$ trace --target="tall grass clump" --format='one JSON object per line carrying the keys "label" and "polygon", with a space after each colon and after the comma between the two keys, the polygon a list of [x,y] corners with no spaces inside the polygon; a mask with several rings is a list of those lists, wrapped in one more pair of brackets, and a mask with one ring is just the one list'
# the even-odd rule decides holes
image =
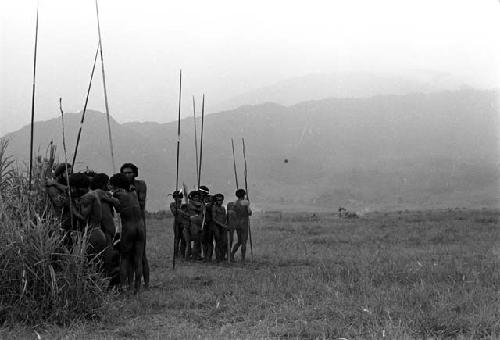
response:
{"label": "tall grass clump", "polygon": [[87,242],[86,235],[74,235],[73,247],[70,251],[64,245],[58,216],[54,216],[44,188],[44,179],[50,175],[54,160],[55,146],[50,145],[45,158],[37,157],[34,162],[33,179],[31,191],[29,189],[26,171],[23,172],[12,157],[7,155],[8,140],[0,138],[0,324],[12,324],[16,323],[35,324],[46,323],[67,324],[74,320],[97,317],[102,313],[105,299],[105,281],[99,273],[95,264],[89,262],[85,254]]}

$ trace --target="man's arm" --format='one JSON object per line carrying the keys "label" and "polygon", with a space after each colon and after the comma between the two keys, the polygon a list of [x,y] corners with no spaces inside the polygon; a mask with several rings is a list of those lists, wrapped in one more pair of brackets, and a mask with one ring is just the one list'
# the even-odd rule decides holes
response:
{"label": "man's arm", "polygon": [[224,229],[229,230],[233,229],[231,227],[227,225],[217,221],[214,221],[218,226],[223,228]]}
{"label": "man's arm", "polygon": [[177,216],[178,212],[181,209],[179,208],[178,208],[176,203],[175,202],[171,202],[169,208],[170,206],[171,213],[175,216]]}
{"label": "man's arm", "polygon": [[147,193],[147,186],[145,182],[145,181],[140,180],[142,181],[137,181],[141,184],[136,186],[136,191],[137,193],[140,206],[143,211],[145,210],[146,201]]}
{"label": "man's arm", "polygon": [[120,213],[121,208],[120,199],[120,195],[122,195],[122,194],[121,190],[117,190],[113,192],[112,191],[113,198],[117,200],[119,202],[118,206],[115,206],[115,209],[117,213]]}
{"label": "man's arm", "polygon": [[93,195],[89,195],[87,194],[83,196],[82,196],[79,203],[80,216],[81,218],[82,219],[86,221],[91,213],[94,201],[97,198]]}
{"label": "man's arm", "polygon": [[57,188],[58,190],[63,191],[67,191],[67,185],[62,184],[60,183],[56,180],[52,178],[48,178],[45,182],[45,186],[48,188],[53,186]]}
{"label": "man's arm", "polygon": [[101,197],[103,201],[108,203],[112,205],[115,209],[119,209],[120,205],[120,201],[116,198],[112,197],[108,192],[104,192],[102,196]]}
{"label": "man's arm", "polygon": [[67,197],[64,192],[62,194],[56,187],[51,185],[51,186],[47,187],[47,193],[55,208],[57,209],[61,209],[69,204],[69,201],[67,201]]}
{"label": "man's arm", "polygon": [[249,200],[245,199],[246,200],[241,200],[241,204],[242,206],[246,206],[247,210],[248,217],[249,216],[253,215],[252,214],[252,210],[250,208],[250,204]]}

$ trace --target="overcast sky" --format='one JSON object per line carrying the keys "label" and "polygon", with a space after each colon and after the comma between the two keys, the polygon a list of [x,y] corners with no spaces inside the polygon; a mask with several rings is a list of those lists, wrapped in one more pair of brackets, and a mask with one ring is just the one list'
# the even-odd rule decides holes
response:
{"label": "overcast sky", "polygon": [[[178,91],[178,69],[183,68],[183,99],[187,106],[191,95],[207,94],[207,110],[211,112],[210,106],[252,89],[262,87],[284,79],[315,73],[362,71],[394,73],[418,69],[442,71],[468,79],[478,87],[496,87],[500,76],[500,4],[498,0],[383,0],[307,1],[255,0],[251,1],[225,0],[202,1],[126,0],[100,0],[101,29],[111,113],[119,122],[135,120],[171,121],[175,119]],[[97,43],[97,30],[94,0],[39,0],[39,32],[37,78],[36,120],[44,120],[58,116],[57,100],[62,97],[66,112],[79,112],[82,108]],[[5,0],[0,2],[0,135],[17,129],[29,122],[31,109],[31,92],[33,47],[37,0]],[[96,72],[89,108],[104,111],[101,76]],[[182,116],[191,115],[191,110],[185,109]]]}

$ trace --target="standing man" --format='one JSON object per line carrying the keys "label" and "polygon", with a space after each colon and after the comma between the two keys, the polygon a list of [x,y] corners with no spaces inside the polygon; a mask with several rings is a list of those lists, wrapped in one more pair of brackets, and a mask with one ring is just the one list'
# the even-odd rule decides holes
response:
{"label": "standing man", "polygon": [[102,216],[102,208],[101,203],[95,192],[89,191],[89,186],[90,182],[87,176],[82,173],[77,173],[69,176],[69,182],[71,189],[71,195],[74,200],[75,206],[77,221],[77,230],[83,233],[86,227],[89,236],[88,243],[88,248],[86,249],[89,260],[99,260],[103,251],[106,246],[106,238],[101,228]]}
{"label": "standing man", "polygon": [[96,194],[99,199],[101,203],[102,210],[102,214],[101,227],[106,237],[106,242],[108,247],[112,247],[114,237],[116,233],[116,228],[114,222],[114,209],[119,209],[119,203],[118,199],[114,198],[109,191],[109,178],[106,174],[102,173],[97,173],[94,177],[90,183],[90,189]]}
{"label": "standing man", "polygon": [[189,216],[187,213],[187,208],[186,204],[182,204],[183,193],[179,191],[174,191],[172,195],[175,201],[170,203],[170,209],[174,217],[173,229],[174,235],[174,256],[179,258],[179,250],[180,252],[180,257],[185,259],[186,253],[186,240],[184,237],[183,232],[186,225],[189,226]]}
{"label": "standing man", "polygon": [[227,220],[226,211],[225,207],[223,206],[224,196],[220,193],[213,196],[213,204],[211,209],[212,213],[212,220],[210,224],[210,228],[214,236],[215,242],[215,247],[216,261],[219,262],[223,261],[225,256],[228,241],[226,236],[227,232],[226,221]]}
{"label": "standing man", "polygon": [[70,232],[72,225],[72,220],[71,222],[72,215],[70,212],[70,197],[68,197],[66,170],[67,168],[68,176],[72,174],[72,168],[70,163],[61,163],[55,168],[54,177],[53,179],[47,179],[45,184],[47,193],[52,204],[56,215],[61,218],[61,227],[66,232]]}
{"label": "standing man", "polygon": [[[130,189],[137,193],[139,203],[142,217],[144,224],[145,235],[146,233],[145,206],[146,205],[147,187],[145,181],[136,179],[138,176],[138,167],[132,163],[126,163],[121,166],[120,171],[123,175],[125,175],[130,185]],[[149,286],[149,266],[146,254],[146,250],[144,249],[142,258],[143,264],[143,271],[144,283],[146,290]],[[146,240],[144,242],[144,246],[146,249]]]}
{"label": "standing man", "polygon": [[234,256],[240,246],[241,246],[241,262],[245,263],[246,248],[246,244],[248,239],[249,216],[251,216],[252,212],[249,206],[249,201],[245,199],[246,191],[243,189],[238,189],[235,193],[238,199],[232,204],[228,204],[228,215],[231,216],[231,227],[235,229],[237,234],[238,239],[231,252],[230,256],[232,261],[234,261]]}
{"label": "standing man", "polygon": [[136,191],[130,189],[130,180],[123,174],[116,174],[111,177],[110,182],[114,195],[119,201],[119,210],[122,226],[122,230],[120,240],[120,255],[121,259],[120,268],[120,280],[122,288],[128,280],[129,291],[132,291],[132,284],[134,287],[134,293],[138,293],[140,289],[143,272],[143,262],[142,258],[145,247],[145,228],[140,206]]}
{"label": "standing man", "polygon": [[[201,241],[204,207],[199,191],[195,190],[189,193],[188,198],[187,212],[189,216],[189,227],[187,231],[184,227],[184,234],[186,238],[187,248],[188,253],[193,260],[198,261],[202,260],[201,253]],[[191,241],[193,241],[193,244],[191,248]]]}
{"label": "standing man", "polygon": [[199,187],[199,192],[202,204],[203,204],[203,212],[202,217],[203,223],[201,233],[201,241],[200,239],[201,244],[202,254],[204,261],[210,261],[211,256],[210,251],[210,244],[212,236],[209,229],[209,224],[211,220],[211,202],[212,198],[209,193],[209,188],[203,185]]}

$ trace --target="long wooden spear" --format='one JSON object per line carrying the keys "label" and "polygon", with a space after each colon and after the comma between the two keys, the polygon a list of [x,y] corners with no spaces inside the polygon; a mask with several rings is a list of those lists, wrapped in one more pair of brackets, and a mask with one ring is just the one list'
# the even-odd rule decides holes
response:
{"label": "long wooden spear", "polygon": [[[249,201],[248,185],[247,178],[247,169],[246,152],[245,141],[243,137],[242,140],[243,151],[244,161],[244,179],[246,195],[247,200]],[[250,226],[250,222],[248,219],[248,229],[250,245],[252,262],[253,262],[253,246],[251,230]]]}
{"label": "long wooden spear", "polygon": [[70,220],[72,230],[74,230],[73,219],[73,211],[72,206],[71,191],[69,179],[67,152],[65,134],[64,113],[62,106],[62,98],[59,98],[59,107],[61,115],[62,131],[62,141],[64,154],[65,166],[65,170],[66,182],[68,198],[69,202]]}
{"label": "long wooden spear", "polygon": [[84,106],[80,122],[80,125],[75,146],[75,148],[72,161],[72,168],[74,169],[75,164],[80,140],[86,112],[93,78],[96,66],[97,59],[99,52],[100,48],[99,44],[98,44],[94,59],[94,61],[90,77],[90,79],[84,104]]}
{"label": "long wooden spear", "polygon": [[33,157],[34,131],[35,102],[35,95],[36,73],[37,46],[38,40],[38,34],[39,12],[39,5],[37,4],[36,20],[35,33],[34,56],[33,63],[33,71],[32,94],[31,116],[30,137],[30,148],[29,171],[29,191],[31,191],[32,185],[32,179]]}
{"label": "long wooden spear", "polygon": [[200,145],[199,161],[198,178],[198,190],[200,186],[200,185],[202,170],[202,164],[203,146],[203,142],[204,122],[204,114],[205,100],[205,96],[203,93],[202,102],[202,107],[201,126]]}
{"label": "long wooden spear", "polygon": [[105,107],[107,121],[108,135],[110,150],[112,165],[113,173],[115,173],[116,168],[115,164],[114,155],[114,151],[110,123],[110,117],[108,99],[106,83],[105,70],[103,56],[102,40],[101,35],[99,15],[98,0],[95,0],[96,13],[97,19],[97,25],[98,31],[99,45],[101,64],[102,77],[104,93]]}
{"label": "long wooden spear", "polygon": [[[238,178],[237,174],[236,161],[235,155],[234,140],[235,139],[231,138],[232,151],[233,157],[233,166],[235,179],[236,189],[237,191],[239,188]],[[228,232],[228,264],[230,261],[231,248],[230,239],[230,235],[231,231],[229,229]]]}
{"label": "long wooden spear", "polygon": [[195,98],[193,95],[193,108],[194,128],[194,137],[195,147],[196,167],[196,175],[198,186],[197,190],[198,188],[199,190],[199,182],[200,184],[199,177],[199,173],[198,168],[199,170],[198,151],[197,132],[196,116],[195,103]]}
{"label": "long wooden spear", "polygon": [[179,77],[179,87],[178,116],[178,120],[177,139],[177,143],[176,164],[176,191],[180,190],[179,189],[178,184],[179,186],[179,164],[180,144],[180,136],[181,132],[180,128],[181,114],[181,101],[182,81],[182,70],[180,70]]}
{"label": "long wooden spear", "polygon": [[231,139],[232,148],[233,160],[233,166],[235,178],[236,186],[236,190],[239,189],[239,186],[237,174],[236,161],[235,154],[234,141],[232,137]]}
{"label": "long wooden spear", "polygon": [[[179,97],[178,114],[178,118],[177,141],[176,164],[176,191],[178,191],[179,167],[180,142],[180,133],[181,109],[181,102],[182,80],[182,70],[180,70],[179,77]],[[175,229],[174,232],[174,246],[173,250],[174,252],[172,258],[172,267],[173,271],[175,269],[176,257],[175,248],[176,250],[176,242],[177,240],[175,236]],[[177,227],[174,223],[174,227],[177,228]]]}

